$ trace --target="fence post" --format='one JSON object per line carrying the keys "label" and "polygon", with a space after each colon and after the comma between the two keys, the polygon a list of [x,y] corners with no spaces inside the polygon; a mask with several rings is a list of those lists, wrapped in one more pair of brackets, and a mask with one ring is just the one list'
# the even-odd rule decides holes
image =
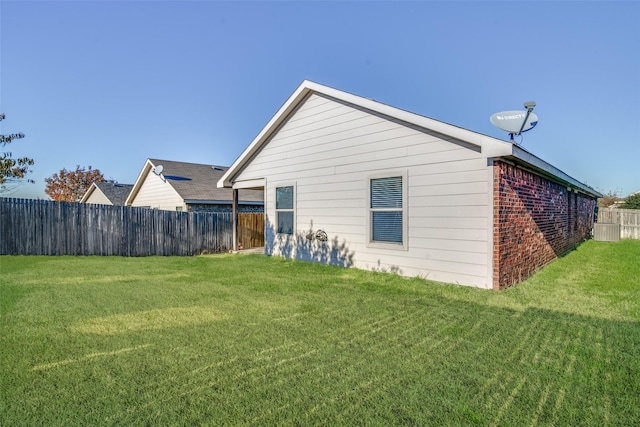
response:
{"label": "fence post", "polygon": [[238,189],[233,189],[232,192],[232,236],[233,240],[232,247],[233,251],[238,251]]}

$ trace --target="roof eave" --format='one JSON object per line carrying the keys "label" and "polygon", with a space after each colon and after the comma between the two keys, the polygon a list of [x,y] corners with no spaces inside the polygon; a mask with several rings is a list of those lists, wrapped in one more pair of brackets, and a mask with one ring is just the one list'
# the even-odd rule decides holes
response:
{"label": "roof eave", "polygon": [[529,167],[533,169],[537,172],[563,184],[581,191],[596,198],[604,197],[602,194],[593,188],[570,176],[561,170],[543,160],[522,148],[517,145],[513,144],[512,150],[510,155],[504,157]]}
{"label": "roof eave", "polygon": [[253,156],[289,116],[296,108],[300,102],[312,92],[315,83],[305,80],[287,100],[264,127],[260,132],[223,175],[217,183],[217,188],[231,188],[233,179]]}
{"label": "roof eave", "polygon": [[125,206],[131,206],[145,179],[152,167],[155,167],[151,161],[151,159],[147,159],[140,173],[127,197],[125,201]]}
{"label": "roof eave", "polygon": [[86,203],[86,199],[87,201],[88,199],[95,190],[97,187],[95,183],[96,182],[92,183],[88,190],[85,193],[80,200],[80,203]]}

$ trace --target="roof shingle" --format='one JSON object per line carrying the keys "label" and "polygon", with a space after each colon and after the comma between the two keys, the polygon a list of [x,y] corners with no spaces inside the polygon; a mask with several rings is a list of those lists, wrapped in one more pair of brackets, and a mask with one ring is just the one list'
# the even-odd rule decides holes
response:
{"label": "roof shingle", "polygon": [[95,182],[97,188],[110,200],[113,205],[123,206],[133,186],[132,184],[122,184],[111,182]]}

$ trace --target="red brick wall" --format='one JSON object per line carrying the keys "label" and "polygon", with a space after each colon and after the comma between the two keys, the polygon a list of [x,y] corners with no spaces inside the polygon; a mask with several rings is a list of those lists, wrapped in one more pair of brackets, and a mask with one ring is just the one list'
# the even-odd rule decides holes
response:
{"label": "red brick wall", "polygon": [[567,252],[588,237],[593,224],[596,200],[584,194],[568,190],[566,185],[562,185],[515,166],[497,160],[493,166],[494,186],[494,235],[493,272],[494,290],[503,289],[524,280],[555,258]]}

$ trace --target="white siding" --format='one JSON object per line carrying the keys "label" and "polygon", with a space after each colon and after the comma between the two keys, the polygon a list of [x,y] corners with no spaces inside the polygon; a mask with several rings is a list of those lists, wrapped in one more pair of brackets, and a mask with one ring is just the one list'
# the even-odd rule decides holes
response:
{"label": "white siding", "polygon": [[[342,265],[351,265],[365,269],[392,271],[409,276],[417,275],[433,280],[492,288],[490,267],[491,187],[486,158],[481,153],[442,138],[313,93],[283,125],[237,177],[237,181],[266,178],[266,220],[269,227],[275,217],[275,186],[295,183],[296,199],[295,211],[297,234],[287,240],[267,229],[266,252],[313,259],[325,256]],[[367,247],[368,178],[386,171],[404,171],[407,177],[408,250]],[[306,239],[306,233],[320,229],[327,233],[329,241],[324,244]],[[318,254],[324,246],[324,255]]]}
{"label": "white siding", "polygon": [[87,199],[85,203],[95,204],[112,205],[112,203],[104,194],[100,189],[96,187],[92,192],[90,196]]}
{"label": "white siding", "polygon": [[169,183],[163,180],[159,176],[149,172],[130,206],[139,207],[146,207],[163,210],[170,210],[175,211],[177,207],[181,207],[186,211],[186,206],[182,199]]}

